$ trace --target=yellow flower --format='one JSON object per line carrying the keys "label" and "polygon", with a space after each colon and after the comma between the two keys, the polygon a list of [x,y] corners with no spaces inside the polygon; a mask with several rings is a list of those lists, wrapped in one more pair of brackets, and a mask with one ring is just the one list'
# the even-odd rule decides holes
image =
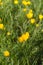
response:
{"label": "yellow flower", "polygon": [[31,12],[30,10],[28,14],[26,14],[27,18],[29,18],[29,19],[33,17],[33,14],[32,9]]}
{"label": "yellow flower", "polygon": [[7,32],[7,35],[11,35],[11,33],[9,32]]}
{"label": "yellow flower", "polygon": [[39,27],[39,24],[36,24],[36,27]]}
{"label": "yellow flower", "polygon": [[41,20],[43,19],[43,15],[41,13],[39,16],[40,21]]}
{"label": "yellow flower", "polygon": [[26,6],[32,4],[30,3],[32,2],[23,0],[22,3],[22,4]]}
{"label": "yellow flower", "polygon": [[31,2],[29,1],[28,0],[27,5],[31,5]]}
{"label": "yellow flower", "polygon": [[27,4],[28,3],[24,0],[22,2],[22,4],[26,6]]}
{"label": "yellow flower", "polygon": [[21,36],[24,41],[25,41],[30,38],[30,36],[28,32],[27,32]]}
{"label": "yellow flower", "polygon": [[18,0],[14,0],[14,4],[18,4]]}
{"label": "yellow flower", "polygon": [[19,37],[18,40],[19,42],[23,42],[24,41],[22,37]]}
{"label": "yellow flower", "polygon": [[8,57],[10,55],[9,51],[5,50],[7,51],[4,51],[3,55],[4,53],[4,56]]}
{"label": "yellow flower", "polygon": [[35,19],[34,18],[29,21],[33,24],[35,23]]}
{"label": "yellow flower", "polygon": [[28,32],[27,32],[23,34],[22,33],[21,37],[18,38],[19,43],[20,42],[23,42],[30,38],[30,36]]}
{"label": "yellow flower", "polygon": [[30,38],[30,35],[27,31],[25,34],[24,42],[25,41]]}
{"label": "yellow flower", "polygon": [[21,34],[23,35],[21,36],[23,40],[24,41],[25,41],[25,37],[26,39],[25,34]]}
{"label": "yellow flower", "polygon": [[25,8],[23,9],[24,13],[27,9]]}
{"label": "yellow flower", "polygon": [[2,24],[0,24],[0,29],[4,29],[4,25]]}

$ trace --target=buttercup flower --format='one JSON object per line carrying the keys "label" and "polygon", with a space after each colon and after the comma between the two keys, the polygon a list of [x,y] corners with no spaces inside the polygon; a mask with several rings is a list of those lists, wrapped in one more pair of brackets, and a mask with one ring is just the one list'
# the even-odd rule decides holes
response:
{"label": "buttercup flower", "polygon": [[7,50],[3,52],[4,56],[8,57],[10,55],[9,50],[8,52]]}
{"label": "buttercup flower", "polygon": [[0,24],[0,29],[4,29],[4,25],[2,24]]}
{"label": "buttercup flower", "polygon": [[41,13],[39,16],[40,21],[41,20],[43,19],[43,15]]}
{"label": "buttercup flower", "polygon": [[30,3],[32,2],[23,0],[22,3],[22,4],[26,6],[32,4]]}
{"label": "buttercup flower", "polygon": [[25,41],[30,38],[30,34],[27,32],[23,35],[22,36],[22,37],[24,40]]}
{"label": "buttercup flower", "polygon": [[23,42],[30,38],[30,34],[27,32],[23,34],[22,33],[21,37],[18,38],[19,43],[20,42]]}
{"label": "buttercup flower", "polygon": [[29,13],[26,14],[27,18],[29,18],[29,19],[33,17],[33,13],[31,9],[29,12]]}
{"label": "buttercup flower", "polygon": [[22,4],[26,6],[27,4],[28,3],[24,0],[22,2]]}
{"label": "buttercup flower", "polygon": [[31,1],[29,1],[28,0],[27,5],[31,5]]}
{"label": "buttercup flower", "polygon": [[18,40],[19,42],[23,42],[24,41],[22,37],[19,37]]}
{"label": "buttercup flower", "polygon": [[34,18],[29,21],[33,24],[35,23],[35,19]]}
{"label": "buttercup flower", "polygon": [[14,0],[14,4],[18,4],[18,0]]}

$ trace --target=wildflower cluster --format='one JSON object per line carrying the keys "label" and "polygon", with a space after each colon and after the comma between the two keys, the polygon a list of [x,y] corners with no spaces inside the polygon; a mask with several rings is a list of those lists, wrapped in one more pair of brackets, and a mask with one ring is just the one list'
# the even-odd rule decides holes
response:
{"label": "wildflower cluster", "polygon": [[0,65],[43,65],[43,0],[0,0]]}

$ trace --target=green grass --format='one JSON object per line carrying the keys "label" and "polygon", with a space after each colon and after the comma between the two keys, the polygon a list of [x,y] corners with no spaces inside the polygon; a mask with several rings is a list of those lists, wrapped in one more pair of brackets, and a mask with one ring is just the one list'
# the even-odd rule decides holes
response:
{"label": "green grass", "polygon": [[[14,0],[2,0],[3,4],[1,5],[0,6],[0,19],[1,17],[2,21],[0,21],[1,24],[2,22],[5,27],[5,30],[1,30],[0,28],[0,65],[43,65],[43,30],[42,32],[43,28],[43,20],[40,21],[38,17],[40,13],[41,14],[43,15],[43,0],[29,0],[33,3],[29,6],[26,6],[22,5],[22,0],[19,0],[19,4],[15,5],[14,2]],[[18,37],[22,35],[22,34],[26,32],[29,32],[30,34],[30,38],[26,41],[25,41],[22,43],[21,44],[18,40]],[[36,23],[32,24],[30,23],[30,19],[27,18],[26,15],[30,9],[32,9],[34,14],[34,15],[33,19],[34,17],[36,21]],[[3,53],[6,49],[7,50],[10,52],[10,56],[9,57],[5,57]],[[27,8],[27,11],[25,12],[23,12],[23,8]],[[7,32],[11,32],[11,35],[7,35]],[[39,24],[39,27],[36,27],[36,24]]]}

